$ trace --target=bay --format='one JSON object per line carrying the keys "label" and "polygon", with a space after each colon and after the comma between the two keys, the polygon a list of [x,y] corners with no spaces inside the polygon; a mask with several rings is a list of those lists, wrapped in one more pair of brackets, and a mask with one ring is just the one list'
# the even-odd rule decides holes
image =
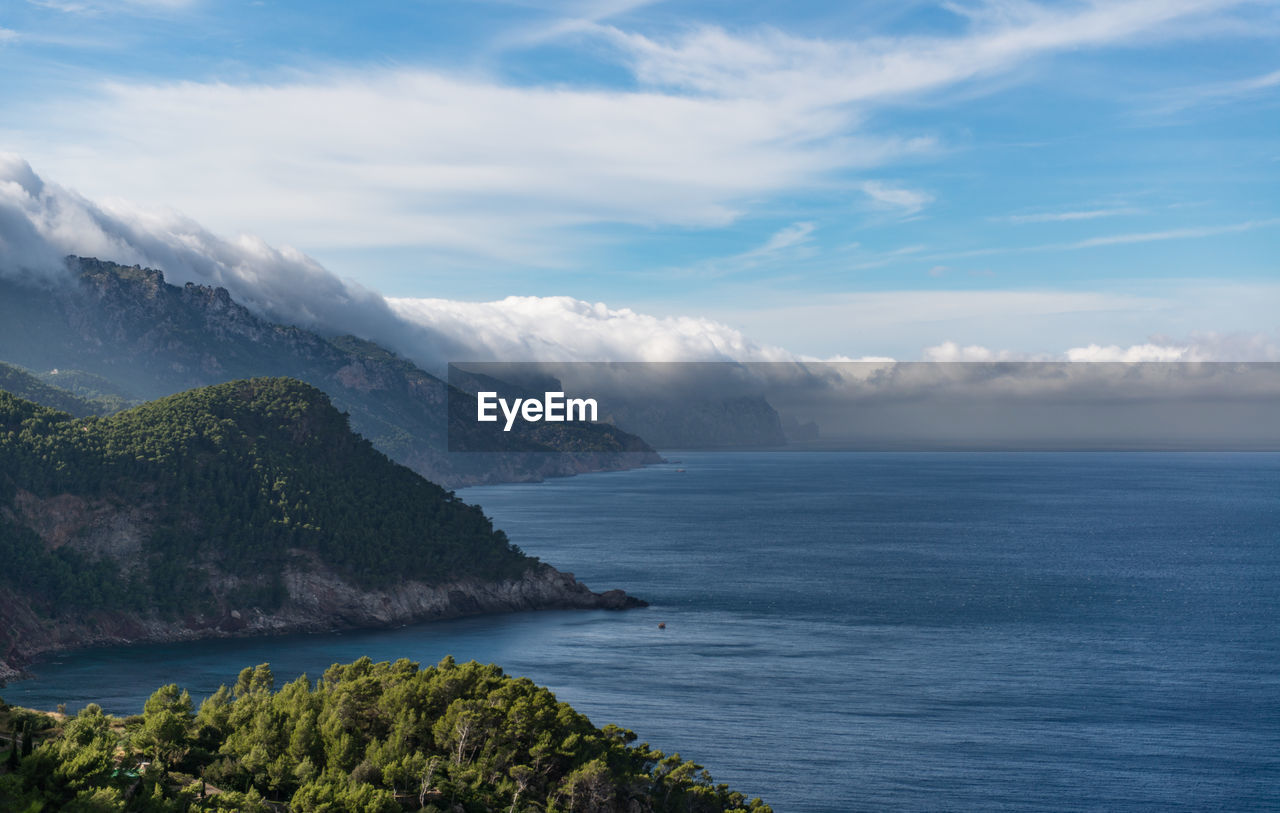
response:
{"label": "bay", "polygon": [[136,713],[152,688],[172,681],[205,695],[246,666],[270,661],[280,681],[360,657],[481,660],[547,685],[599,725],[617,722],[655,746],[707,765],[716,778],[787,811],[998,809],[1034,810],[1276,809],[1280,798],[1280,456],[1263,454],[1056,453],[1042,454],[668,453],[680,461],[635,471],[466,490],[525,551],[570,571],[597,590],[618,587],[652,602],[648,609],[624,612],[546,612],[470,619],[369,632],[92,650],[69,653],[34,667],[36,678],[3,689],[7,701],[40,708],[98,702],[114,713]]}

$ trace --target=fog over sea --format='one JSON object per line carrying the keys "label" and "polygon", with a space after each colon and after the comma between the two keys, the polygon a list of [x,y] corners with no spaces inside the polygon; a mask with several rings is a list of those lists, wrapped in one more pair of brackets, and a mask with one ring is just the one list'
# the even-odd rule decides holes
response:
{"label": "fog over sea", "polygon": [[6,701],[39,708],[99,702],[114,714],[136,713],[155,686],[176,681],[201,697],[248,665],[270,661],[280,682],[360,657],[491,661],[549,687],[600,725],[617,722],[655,746],[701,762],[721,781],[771,802],[777,811],[920,810],[1240,810],[1280,808],[1280,455],[1183,453],[699,453],[667,453],[673,462],[635,471],[466,490],[521,547],[601,590],[618,586],[653,603],[649,609],[624,612],[549,612],[461,620],[382,631],[70,652],[34,667],[37,678],[4,688]]}

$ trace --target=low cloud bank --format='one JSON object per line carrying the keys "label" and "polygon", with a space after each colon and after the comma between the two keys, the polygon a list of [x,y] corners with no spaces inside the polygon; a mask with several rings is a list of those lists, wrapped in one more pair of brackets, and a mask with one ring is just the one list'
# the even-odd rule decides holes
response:
{"label": "low cloud bank", "polygon": [[400,316],[444,336],[467,337],[474,360],[535,361],[673,361],[782,361],[797,358],[783,349],[758,345],[731,327],[708,319],[692,317],[659,317],[566,297],[512,297],[498,301],[477,303],[435,299],[392,299],[387,301]]}
{"label": "low cloud bank", "polygon": [[[96,202],[44,179],[21,157],[0,153],[0,276],[57,284],[67,283],[66,255],[78,255],[162,269],[172,283],[190,282],[227,288],[235,299],[266,318],[331,334],[349,333],[377,341],[437,373],[450,361],[711,361],[778,362],[813,360],[779,347],[757,343],[729,325],[702,317],[653,315],[567,297],[511,297],[493,302],[465,302],[440,299],[389,299],[334,274],[303,253],[290,247],[276,248],[253,236],[220,237],[180,213],[145,211],[121,201]],[[930,361],[1280,361],[1280,341],[1271,335],[1202,333],[1180,341],[1160,336],[1130,347],[1090,344],[1045,357],[952,342],[924,349],[923,358]]]}

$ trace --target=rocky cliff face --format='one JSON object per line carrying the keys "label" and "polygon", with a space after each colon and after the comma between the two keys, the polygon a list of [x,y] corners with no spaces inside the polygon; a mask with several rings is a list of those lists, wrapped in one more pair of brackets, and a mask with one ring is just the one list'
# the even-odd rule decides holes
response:
{"label": "rocky cliff face", "polygon": [[[4,619],[7,648],[0,653],[0,685],[23,677],[23,668],[39,657],[58,651],[89,646],[161,642],[399,626],[405,624],[476,615],[552,609],[600,609],[617,610],[644,607],[646,603],[617,589],[597,594],[568,574],[545,565],[530,570],[521,579],[490,583],[469,580],[433,585],[409,580],[387,590],[366,590],[356,587],[322,566],[290,568],[285,577],[288,598],[279,608],[268,610],[250,606],[225,606],[219,613],[173,618],[129,612],[101,612],[86,616],[53,620],[39,616],[12,590],[0,588],[0,618]],[[238,585],[234,578],[222,582],[228,594]]]}
{"label": "rocky cliff face", "polygon": [[[202,565],[219,603],[215,611],[169,617],[143,612],[104,611],[54,618],[33,610],[29,601],[12,589],[0,585],[0,683],[20,677],[22,668],[41,655],[67,649],[89,646],[384,627],[464,616],[550,609],[630,609],[646,604],[618,589],[596,594],[572,576],[544,564],[534,565],[519,579],[490,582],[468,578],[434,585],[410,579],[385,589],[364,589],[347,581],[308,552],[295,549],[283,580],[288,597],[276,608],[237,605],[235,597],[256,581],[228,574],[209,561]],[[6,516],[34,529],[49,547],[69,546],[89,555],[112,558],[125,574],[144,566],[143,540],[151,533],[154,516],[145,506],[122,506],[72,495],[59,495],[42,499],[20,490]]]}

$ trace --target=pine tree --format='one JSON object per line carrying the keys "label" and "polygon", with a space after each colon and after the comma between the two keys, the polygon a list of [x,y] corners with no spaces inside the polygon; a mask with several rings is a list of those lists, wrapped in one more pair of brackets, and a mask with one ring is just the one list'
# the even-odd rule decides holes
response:
{"label": "pine tree", "polygon": [[6,765],[11,771],[17,769],[19,764],[19,750],[20,746],[19,731],[19,725],[16,721],[11,728],[11,746],[6,761]]}

